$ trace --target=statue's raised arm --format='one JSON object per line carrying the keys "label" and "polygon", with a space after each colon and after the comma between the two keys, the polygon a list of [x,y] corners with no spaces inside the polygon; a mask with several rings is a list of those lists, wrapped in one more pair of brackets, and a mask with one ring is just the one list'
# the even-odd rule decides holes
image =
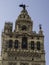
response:
{"label": "statue's raised arm", "polygon": [[25,4],[22,4],[18,6],[22,7],[25,11],[26,5]]}

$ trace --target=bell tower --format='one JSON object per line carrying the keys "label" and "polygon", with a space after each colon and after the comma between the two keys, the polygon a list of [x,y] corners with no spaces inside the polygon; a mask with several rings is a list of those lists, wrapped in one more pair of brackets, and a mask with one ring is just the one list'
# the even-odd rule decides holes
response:
{"label": "bell tower", "polygon": [[21,5],[19,6],[23,8],[21,12],[15,22],[15,27],[14,31],[12,30],[13,26],[13,25],[14,24],[9,22],[5,23],[4,30],[2,33],[2,53],[1,51],[2,59],[2,65],[45,65],[45,57],[44,42],[44,37],[42,27],[40,23],[39,28],[39,32],[37,33],[33,31],[33,21],[32,21],[30,16],[29,15],[27,10],[26,9],[26,5],[22,5],[24,4]]}
{"label": "bell tower", "polygon": [[17,21],[16,19],[15,27],[15,31],[21,31],[19,32],[23,31],[26,31],[31,32],[32,31],[33,23],[30,16],[29,17],[28,13],[26,9],[26,6],[25,5],[21,5],[19,6],[24,8],[23,9],[18,17]]}

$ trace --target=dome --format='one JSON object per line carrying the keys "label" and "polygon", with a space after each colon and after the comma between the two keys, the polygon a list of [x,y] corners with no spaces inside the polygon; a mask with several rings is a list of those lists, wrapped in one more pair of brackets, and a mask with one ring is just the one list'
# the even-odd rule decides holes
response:
{"label": "dome", "polygon": [[17,19],[18,20],[22,20],[31,21],[31,18],[28,14],[27,10],[25,9],[26,10],[23,9]]}

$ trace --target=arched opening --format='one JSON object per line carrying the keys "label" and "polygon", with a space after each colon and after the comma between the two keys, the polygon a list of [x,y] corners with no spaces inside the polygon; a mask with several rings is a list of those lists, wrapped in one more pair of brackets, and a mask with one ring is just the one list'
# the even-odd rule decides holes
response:
{"label": "arched opening", "polygon": [[12,48],[12,45],[13,41],[11,40],[9,40],[8,48]]}
{"label": "arched opening", "polygon": [[18,40],[15,40],[14,47],[14,48],[18,48]]}
{"label": "arched opening", "polygon": [[37,50],[40,50],[40,42],[38,40],[37,45]]}
{"label": "arched opening", "polygon": [[31,49],[34,50],[35,48],[35,46],[34,41],[31,41]]}
{"label": "arched opening", "polygon": [[26,30],[27,28],[24,24],[22,27],[22,30]]}
{"label": "arched opening", "polygon": [[27,49],[27,37],[23,37],[22,40],[22,49]]}

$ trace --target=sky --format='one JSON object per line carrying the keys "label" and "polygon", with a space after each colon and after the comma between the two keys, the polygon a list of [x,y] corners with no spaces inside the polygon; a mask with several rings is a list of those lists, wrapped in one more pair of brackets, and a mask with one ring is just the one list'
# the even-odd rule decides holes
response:
{"label": "sky", "polygon": [[42,24],[42,27],[45,38],[44,36],[44,45],[45,51],[46,55],[45,53],[46,65],[48,65],[49,63],[49,0],[0,0],[0,55],[1,53],[1,42],[2,42],[1,38],[2,30],[3,32],[5,22],[12,22],[13,23],[13,27],[14,27],[15,23],[16,20],[22,9],[22,8],[19,7],[20,3],[21,5],[22,3],[27,5],[29,7],[26,7],[27,10],[29,15],[30,15],[31,18],[33,22],[33,30],[37,32],[39,31],[39,24]]}

